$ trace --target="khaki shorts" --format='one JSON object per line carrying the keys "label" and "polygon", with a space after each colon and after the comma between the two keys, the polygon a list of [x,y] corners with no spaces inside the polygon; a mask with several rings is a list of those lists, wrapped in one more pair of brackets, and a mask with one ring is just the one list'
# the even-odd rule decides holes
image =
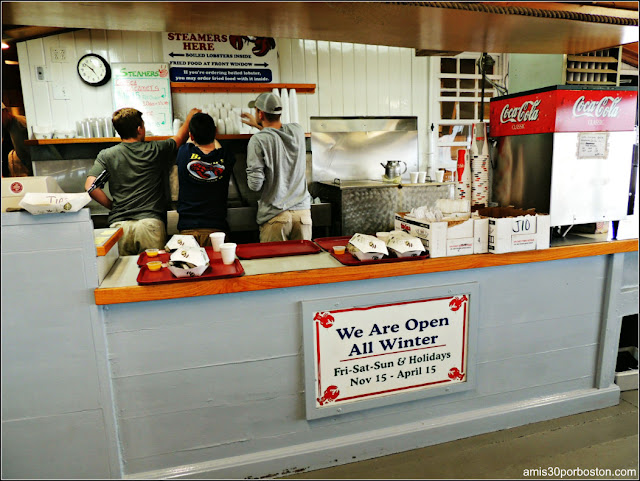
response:
{"label": "khaki shorts", "polygon": [[154,248],[163,249],[166,244],[166,228],[163,221],[153,218],[146,218],[146,219],[123,221],[116,222],[110,225],[111,228],[123,227],[123,235],[119,242],[119,254],[123,256],[139,254],[148,248]]}
{"label": "khaki shorts", "polygon": [[201,228],[199,229],[187,229],[179,231],[179,235],[193,235],[196,240],[201,247],[212,246],[211,241],[209,235],[214,232],[225,232],[220,229],[209,229]]}
{"label": "khaki shorts", "polygon": [[8,161],[9,159],[9,169],[11,177],[20,177],[29,176],[28,170],[21,161],[18,156],[15,150],[12,150],[9,154]]}
{"label": "khaki shorts", "polygon": [[289,210],[279,214],[260,226],[260,242],[270,242],[290,240],[311,240],[312,234],[312,219],[310,210]]}

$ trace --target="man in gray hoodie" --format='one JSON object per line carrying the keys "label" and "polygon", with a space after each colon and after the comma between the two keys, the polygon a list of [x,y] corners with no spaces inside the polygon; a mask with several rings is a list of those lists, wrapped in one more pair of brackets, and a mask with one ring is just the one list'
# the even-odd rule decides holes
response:
{"label": "man in gray hoodie", "polygon": [[268,242],[288,240],[310,240],[312,235],[311,198],[307,188],[305,135],[302,126],[296,123],[281,124],[282,105],[279,96],[269,92],[258,96],[256,100],[249,103],[249,108],[255,108],[255,115],[242,113],[242,122],[261,130],[252,136],[248,144],[246,169],[248,187],[254,191],[262,191],[258,202],[257,221],[260,227],[260,242]]}

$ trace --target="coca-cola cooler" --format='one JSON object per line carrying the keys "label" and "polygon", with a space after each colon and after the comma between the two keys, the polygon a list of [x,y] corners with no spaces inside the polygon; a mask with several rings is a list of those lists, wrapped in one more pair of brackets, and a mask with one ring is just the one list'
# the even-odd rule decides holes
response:
{"label": "coca-cola cooler", "polygon": [[554,86],[495,98],[490,103],[490,137],[498,142],[492,153],[492,200],[502,206],[513,205],[520,208],[535,208],[537,212],[550,214],[550,226],[563,226],[621,220],[627,216],[630,197],[634,192],[636,170],[632,168],[636,138],[635,125],[637,106],[637,89],[633,87],[597,87]]}

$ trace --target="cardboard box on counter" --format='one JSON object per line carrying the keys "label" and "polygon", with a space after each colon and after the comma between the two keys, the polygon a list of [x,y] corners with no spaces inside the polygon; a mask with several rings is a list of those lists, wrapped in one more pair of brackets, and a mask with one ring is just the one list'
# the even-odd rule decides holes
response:
{"label": "cardboard box on counter", "polygon": [[488,218],[489,223],[488,230],[488,236],[489,252],[496,254],[532,250],[548,249],[550,244],[550,216],[546,214],[536,214],[534,209],[527,210],[510,207],[497,207],[481,208],[476,211],[480,216]]}
{"label": "cardboard box on counter", "polygon": [[480,218],[472,218],[460,221],[448,221],[432,222],[422,221],[408,217],[406,212],[395,213],[394,221],[395,229],[403,230],[421,239],[431,258],[484,253],[488,253],[488,219]]}

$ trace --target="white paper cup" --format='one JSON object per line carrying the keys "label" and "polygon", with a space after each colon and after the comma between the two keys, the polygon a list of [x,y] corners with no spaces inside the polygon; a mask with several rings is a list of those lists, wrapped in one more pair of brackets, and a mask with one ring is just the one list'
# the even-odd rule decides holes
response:
{"label": "white paper cup", "polygon": [[419,172],[410,172],[410,182],[413,183],[418,183]]}
{"label": "white paper cup", "polygon": [[214,252],[219,252],[221,251],[220,247],[224,242],[225,237],[225,233],[223,232],[214,232],[209,235],[213,249]]}
{"label": "white paper cup", "polygon": [[235,243],[222,243],[220,246],[220,250],[222,258],[223,264],[230,265],[234,263],[237,244]]}
{"label": "white paper cup", "polygon": [[444,181],[444,170],[439,170],[435,172],[436,177],[436,181],[441,183],[442,182]]}
{"label": "white paper cup", "polygon": [[426,181],[426,171],[422,171],[418,172],[418,180],[417,178],[418,183],[425,183]]}

